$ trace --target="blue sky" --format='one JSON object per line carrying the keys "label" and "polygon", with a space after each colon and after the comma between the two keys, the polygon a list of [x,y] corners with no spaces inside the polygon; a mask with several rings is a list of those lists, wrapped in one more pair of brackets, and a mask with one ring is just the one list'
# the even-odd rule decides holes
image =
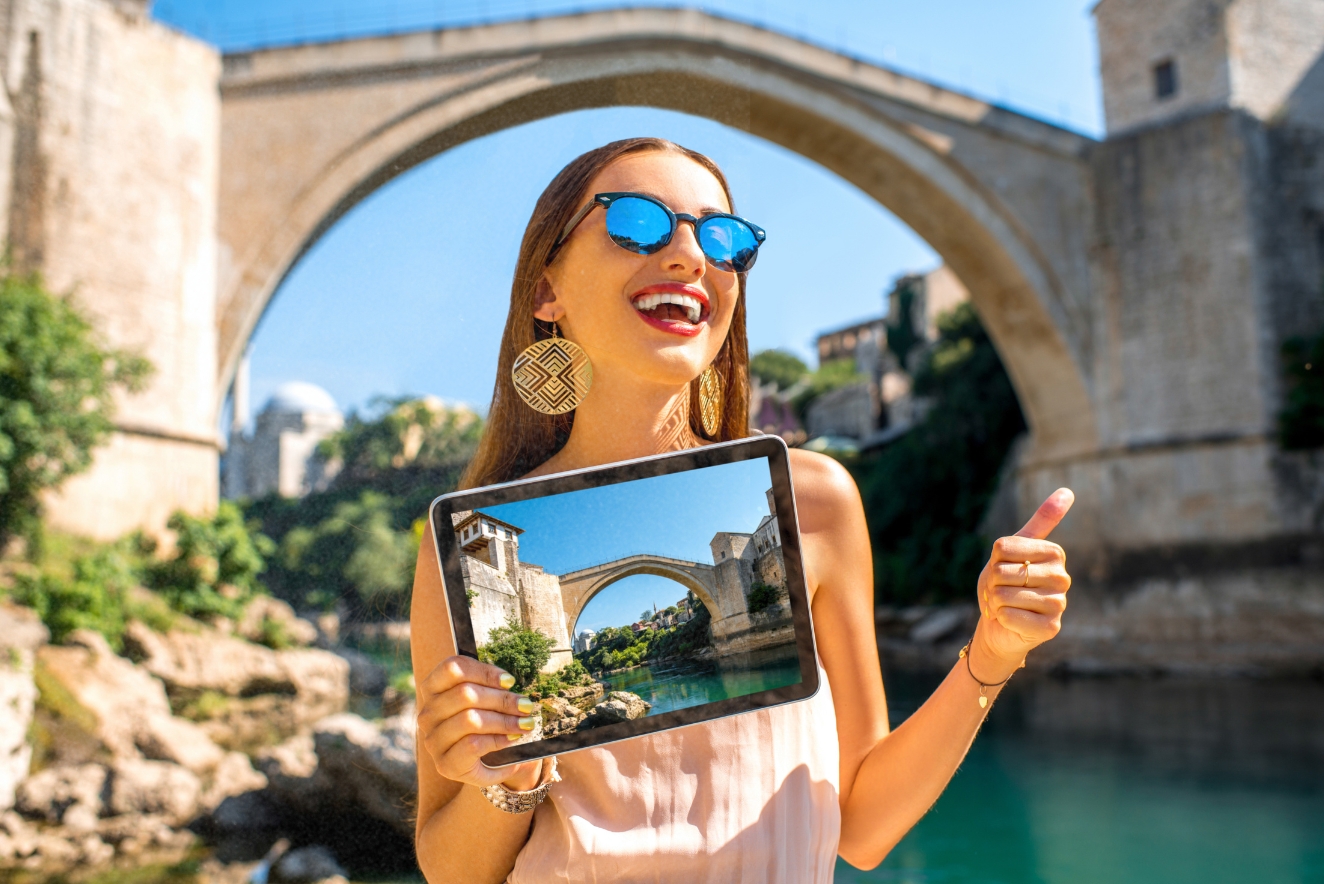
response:
{"label": "blue sky", "polygon": [[[790,152],[705,120],[649,109],[613,108],[564,115],[505,131],[450,150],[380,189],[335,225],[307,254],[278,291],[253,340],[253,400],[256,406],[283,380],[308,380],[326,387],[344,409],[363,405],[374,395],[432,394],[484,408],[491,392],[495,359],[518,241],[536,196],[555,171],[579,152],[618,137],[657,133],[711,154],[730,174],[739,210],[769,230],[769,241],[750,280],[751,348],[786,347],[811,360],[815,334],[882,311],[882,294],[898,274],[935,267],[938,256],[884,208],[832,174]],[[960,0],[925,4],[883,0],[709,0],[703,8],[766,26],[992,100],[1089,134],[1101,130],[1093,29],[1085,0],[1019,0],[1015,4]],[[622,5],[602,0],[396,0],[390,3],[302,0],[157,0],[153,13],[162,21],[230,49],[468,23]]]}
{"label": "blue sky", "polygon": [[[525,531],[520,538],[520,561],[542,565],[549,573],[560,574],[641,552],[712,564],[710,542],[717,531],[752,532],[769,511],[765,491],[772,486],[767,459],[761,458],[480,509]],[[664,578],[641,575],[616,582],[593,599],[581,615],[576,630],[633,622],[653,602],[662,608],[685,596],[684,588]]]}

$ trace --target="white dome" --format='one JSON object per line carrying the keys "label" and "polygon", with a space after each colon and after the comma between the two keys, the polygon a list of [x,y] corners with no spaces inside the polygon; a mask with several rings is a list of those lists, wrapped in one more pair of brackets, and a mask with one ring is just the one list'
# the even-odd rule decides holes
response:
{"label": "white dome", "polygon": [[340,410],[332,396],[324,389],[312,383],[300,381],[292,381],[281,384],[275,391],[264,407],[264,412],[269,413],[300,414],[311,412],[341,414]]}

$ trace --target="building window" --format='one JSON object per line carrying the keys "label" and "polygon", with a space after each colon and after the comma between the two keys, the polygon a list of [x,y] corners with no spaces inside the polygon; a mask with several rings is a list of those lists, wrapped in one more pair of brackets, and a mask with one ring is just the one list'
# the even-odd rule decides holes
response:
{"label": "building window", "polygon": [[1177,74],[1174,60],[1167,59],[1154,66],[1154,77],[1156,97],[1161,100],[1168,98],[1176,94],[1178,86],[1177,81]]}

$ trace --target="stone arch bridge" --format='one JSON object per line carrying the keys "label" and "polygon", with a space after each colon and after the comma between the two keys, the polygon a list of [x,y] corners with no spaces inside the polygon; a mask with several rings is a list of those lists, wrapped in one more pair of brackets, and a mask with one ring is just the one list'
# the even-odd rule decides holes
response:
{"label": "stone arch bridge", "polygon": [[[576,109],[623,105],[665,108],[710,118],[792,150],[858,186],[926,239],[965,284],[1008,370],[1031,429],[1002,512],[1011,527],[1059,483],[1076,488],[1078,505],[1058,533],[1082,579],[1140,586],[1145,575],[1222,574],[1229,565],[1308,565],[1324,525],[1324,470],[1306,455],[1277,448],[1276,419],[1283,397],[1279,351],[1284,338],[1324,328],[1324,164],[1324,13],[1316,0],[1101,2],[1095,6],[1108,134],[1096,140],[948,89],[760,28],[685,9],[626,9],[269,49],[226,56],[156,23],[132,0],[14,0],[0,22],[0,197],[0,223],[17,269],[42,271],[55,290],[74,290],[112,344],[139,348],[159,369],[150,390],[121,402],[117,432],[90,472],[67,483],[47,504],[54,525],[103,538],[161,525],[175,507],[204,511],[217,502],[218,415],[249,337],[276,289],[301,256],[346,211],[390,179],[455,145],[513,126]],[[1177,58],[1185,73],[1176,96],[1154,96],[1149,67],[1158,58]],[[1300,579],[1324,592],[1314,570]],[[1236,549],[1235,563],[1210,551]]]}
{"label": "stone arch bridge", "polygon": [[683,586],[697,597],[708,609],[715,625],[724,615],[717,602],[718,591],[713,565],[648,554],[637,554],[560,575],[559,578],[567,626],[573,639],[575,625],[581,613],[592,598],[609,586],[627,577],[639,575],[651,575],[667,578]]}
{"label": "stone arch bridge", "polygon": [[649,554],[636,554],[558,576],[567,626],[573,640],[578,618],[592,598],[613,584],[630,576],[649,575],[664,577],[678,583],[694,594],[710,612],[714,639],[720,644],[725,637],[749,630],[750,624],[745,597],[741,592],[722,592],[714,565]]}

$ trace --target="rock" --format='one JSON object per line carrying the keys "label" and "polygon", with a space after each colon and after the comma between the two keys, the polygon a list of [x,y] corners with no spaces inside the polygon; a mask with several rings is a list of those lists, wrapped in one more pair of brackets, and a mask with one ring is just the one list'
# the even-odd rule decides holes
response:
{"label": "rock", "polygon": [[339,648],[334,653],[349,663],[349,685],[351,693],[371,697],[381,697],[388,687],[388,671],[365,653],[346,648]]}
{"label": "rock", "polygon": [[300,848],[284,854],[275,865],[273,870],[276,880],[293,884],[311,884],[338,877],[343,880],[347,874],[337,861],[333,853],[326,847],[318,845]]}
{"label": "rock", "polygon": [[176,825],[185,823],[196,817],[201,805],[202,787],[198,777],[183,767],[165,762],[144,760],[125,759],[117,762],[112,768],[109,783],[108,809],[114,814],[137,814],[160,815],[168,822]]}
{"label": "rock", "polygon": [[13,811],[0,812],[0,859],[24,859],[36,853],[37,847],[37,829],[29,824]]}
{"label": "rock", "polygon": [[71,694],[78,703],[93,714],[97,721],[96,736],[117,757],[134,757],[138,755],[137,738],[145,722],[155,717],[170,717],[171,711],[162,683],[112,651],[102,636],[88,630],[77,630],[70,635],[68,646],[45,646],[36,654],[39,664]]}
{"label": "rock", "polygon": [[70,813],[75,814],[75,824],[80,826],[89,813],[94,824],[103,809],[103,792],[107,778],[107,769],[94,763],[74,766],[62,766],[46,769],[26,779],[19,788],[16,806],[20,813],[31,818],[40,819],[52,825],[61,824]]}
{"label": "rock", "polygon": [[201,777],[211,772],[227,757],[225,751],[215,744],[203,729],[194,723],[167,715],[150,715],[144,722],[135,739],[135,745],[147,759],[168,761],[182,766]]}
{"label": "rock", "polygon": [[246,605],[233,630],[238,636],[253,642],[261,643],[268,637],[265,633],[264,621],[273,621],[286,641],[295,646],[306,647],[317,641],[319,633],[318,625],[299,617],[287,603],[269,596],[256,596]]}
{"label": "rock", "polygon": [[582,726],[593,727],[641,718],[646,716],[652,705],[631,692],[613,691],[608,695],[607,699],[595,706],[592,713],[582,722]]}
{"label": "rock", "polygon": [[97,834],[102,841],[115,846],[118,853],[125,856],[135,856],[149,849],[158,848],[173,850],[187,849],[196,839],[190,831],[173,829],[162,816],[149,814],[125,814],[104,819],[98,823]]}
{"label": "rock", "polygon": [[0,603],[0,812],[13,806],[17,785],[27,776],[31,761],[31,747],[27,739],[33,716],[37,692],[33,679],[34,651],[48,640],[49,633],[35,613],[29,609]]}
{"label": "rock", "polygon": [[318,722],[313,734],[314,746],[318,761],[316,778],[323,779],[340,806],[357,808],[361,812],[390,824],[406,835],[413,833],[412,806],[416,792],[415,733],[413,720],[403,716],[387,719],[379,726],[346,712]]}
{"label": "rock", "polygon": [[214,719],[199,723],[214,741],[230,748],[268,740],[270,735],[287,736],[328,715],[342,711],[348,702],[349,663],[334,654],[314,649],[276,651],[213,632],[195,633],[175,631],[163,636],[135,622],[126,631],[126,645],[140,659],[145,670],[163,681],[173,698],[180,706],[209,692],[231,698],[225,709]]}
{"label": "rock", "polygon": [[209,821],[213,829],[221,834],[267,830],[276,828],[280,825],[282,814],[269,793],[264,791],[251,791],[225,798],[212,812]]}
{"label": "rock", "polygon": [[149,674],[113,652],[101,635],[85,630],[78,630],[70,636],[71,646],[42,648],[37,657],[48,673],[65,687],[77,702],[94,715],[96,722],[96,736],[117,758],[136,758],[140,754],[150,759],[177,763],[198,776],[207,776],[224,759],[225,753],[198,725],[172,716],[164,685]]}
{"label": "rock", "polygon": [[929,644],[942,640],[962,627],[972,613],[968,606],[960,605],[937,609],[911,627],[909,637],[911,641],[923,644]]}
{"label": "rock", "polygon": [[591,699],[595,704],[604,694],[604,684],[595,682],[589,685],[564,688],[558,692],[558,696],[576,704]]}
{"label": "rock", "polygon": [[267,777],[253,768],[247,756],[238,752],[229,752],[216,767],[204,791],[201,801],[203,808],[209,810],[217,808],[221,803],[230,798],[263,789],[268,785]]}
{"label": "rock", "polygon": [[585,713],[565,698],[558,696],[542,701],[540,705],[544,724],[544,736],[548,737],[573,732],[581,721],[585,718]]}

